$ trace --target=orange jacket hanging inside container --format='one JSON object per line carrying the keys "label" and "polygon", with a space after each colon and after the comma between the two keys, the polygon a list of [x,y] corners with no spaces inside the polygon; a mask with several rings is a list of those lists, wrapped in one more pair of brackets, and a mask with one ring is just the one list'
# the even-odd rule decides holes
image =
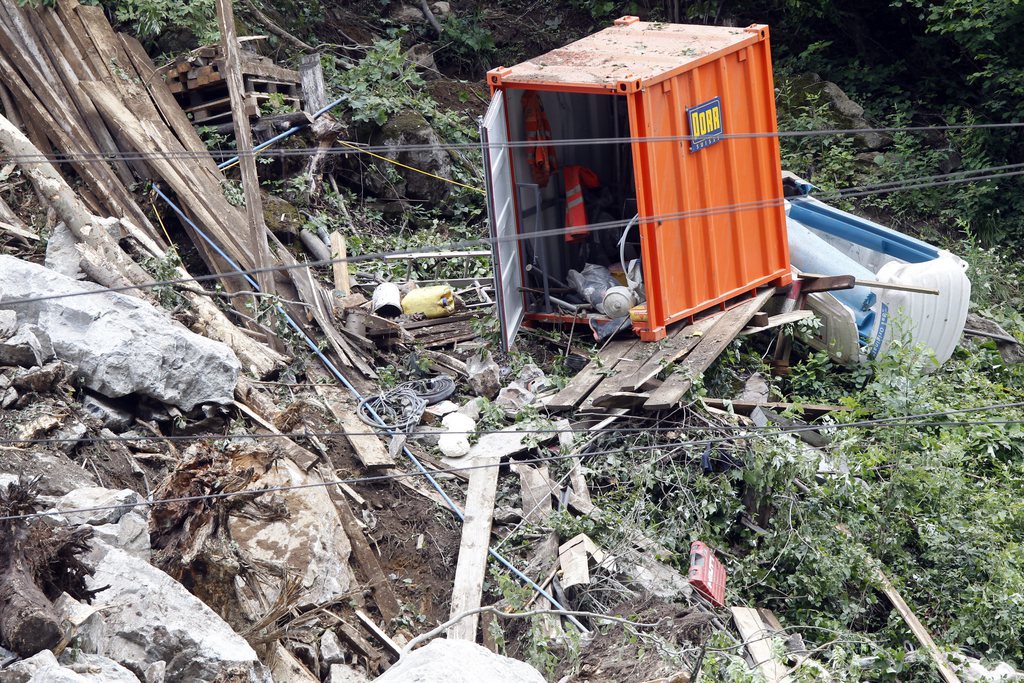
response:
{"label": "orange jacket hanging inside container", "polygon": [[566,202],[565,223],[566,230],[565,237],[565,242],[575,242],[584,240],[589,235],[588,222],[583,195],[583,189],[594,189],[601,185],[595,172],[585,166],[577,165],[571,165],[564,168],[564,176],[566,191],[565,198]]}
{"label": "orange jacket hanging inside container", "polygon": [[536,184],[542,188],[546,187],[552,174],[557,170],[557,161],[554,148],[549,145],[544,144],[552,139],[551,127],[546,115],[538,93],[534,91],[527,91],[522,98],[522,106],[524,118],[526,138],[530,144],[527,148],[527,157],[533,179]]}

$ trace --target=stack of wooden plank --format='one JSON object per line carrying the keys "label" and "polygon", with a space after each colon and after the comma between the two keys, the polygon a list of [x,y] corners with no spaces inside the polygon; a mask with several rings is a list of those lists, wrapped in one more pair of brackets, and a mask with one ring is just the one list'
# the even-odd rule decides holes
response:
{"label": "stack of wooden plank", "polygon": [[[546,406],[551,410],[564,411],[578,408],[583,411],[641,407],[647,411],[669,410],[680,404],[695,380],[711,365],[776,291],[771,288],[727,310],[713,314],[677,329],[665,340],[658,344],[630,340],[611,342],[557,394],[550,399]],[[658,379],[671,365],[674,369],[663,382]]]}
{"label": "stack of wooden plank", "polygon": [[[230,120],[231,111],[224,71],[224,57],[218,44],[199,48],[159,69],[170,91],[196,124],[210,125]],[[247,115],[254,117],[260,115],[260,104],[276,99],[276,104],[290,111],[301,111],[301,80],[298,72],[277,65],[267,58],[243,49],[241,67],[245,93],[244,104]]]}
{"label": "stack of wooden plank", "polygon": [[[14,3],[0,3],[0,82],[4,84],[3,103],[7,116],[17,115],[38,149],[76,156],[69,166],[82,182],[78,189],[91,212],[125,219],[140,227],[155,242],[163,245],[163,237],[153,226],[128,188],[139,181],[152,181],[174,198],[183,213],[203,234],[186,225],[189,234],[211,272],[226,273],[234,269],[225,256],[246,270],[255,267],[255,246],[249,242],[246,212],[229,202],[222,191],[226,179],[137,39],[114,32],[101,7],[81,5],[77,0],[58,0],[54,9],[21,7]],[[289,268],[276,274],[276,290],[287,303],[288,312],[309,334],[322,333],[330,343],[336,363],[374,377],[373,370],[332,323],[329,291],[279,243],[276,252],[278,263]],[[249,285],[241,276],[224,276],[220,282],[230,293],[249,292]],[[253,297],[236,296],[233,300],[241,316],[253,316]],[[159,212],[169,216],[169,207],[160,206]],[[268,231],[272,246],[277,241]]]}

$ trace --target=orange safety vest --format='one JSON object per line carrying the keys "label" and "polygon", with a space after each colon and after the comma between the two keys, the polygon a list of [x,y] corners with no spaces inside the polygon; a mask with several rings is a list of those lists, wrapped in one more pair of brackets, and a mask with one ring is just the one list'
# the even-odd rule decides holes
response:
{"label": "orange safety vest", "polygon": [[557,161],[554,148],[543,143],[552,139],[551,128],[538,93],[534,91],[526,91],[522,98],[522,106],[525,124],[526,139],[531,144],[526,147],[527,158],[534,182],[542,188],[547,186],[551,175],[557,170]]}
{"label": "orange safety vest", "polygon": [[588,221],[584,204],[583,189],[591,189],[601,186],[598,177],[591,169],[581,165],[570,165],[563,168],[566,191],[565,197],[566,201],[565,224],[567,231],[565,235],[565,242],[574,242],[584,240],[589,234]]}

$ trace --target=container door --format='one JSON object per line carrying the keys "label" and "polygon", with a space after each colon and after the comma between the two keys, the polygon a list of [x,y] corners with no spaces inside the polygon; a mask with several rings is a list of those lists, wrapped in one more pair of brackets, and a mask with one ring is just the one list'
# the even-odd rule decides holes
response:
{"label": "container door", "polygon": [[492,245],[492,261],[494,272],[495,288],[503,349],[507,352],[511,346],[525,315],[520,247],[517,232],[510,151],[508,146],[504,94],[499,89],[494,95],[487,112],[481,121],[480,132],[484,162],[486,197]]}

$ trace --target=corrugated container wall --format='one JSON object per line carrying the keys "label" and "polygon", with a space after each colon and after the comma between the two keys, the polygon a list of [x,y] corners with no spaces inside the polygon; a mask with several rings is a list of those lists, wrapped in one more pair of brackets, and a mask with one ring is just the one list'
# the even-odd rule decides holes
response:
{"label": "corrugated container wall", "polygon": [[[782,188],[773,81],[768,27],[757,25],[744,29],[641,22],[626,16],[614,26],[569,45],[513,67],[492,70],[487,77],[493,93],[511,103],[517,91],[536,90],[549,99],[559,93],[601,95],[625,99],[631,152],[636,212],[640,218],[640,248],[647,302],[632,312],[634,327],[643,339],[652,340],[665,337],[665,327],[767,284],[785,285],[791,278]],[[510,103],[505,114],[510,140],[524,139]],[[521,186],[517,194],[519,232],[523,228]],[[566,108],[577,119],[587,119],[582,110]],[[517,297],[519,293],[504,291],[504,297]]]}

